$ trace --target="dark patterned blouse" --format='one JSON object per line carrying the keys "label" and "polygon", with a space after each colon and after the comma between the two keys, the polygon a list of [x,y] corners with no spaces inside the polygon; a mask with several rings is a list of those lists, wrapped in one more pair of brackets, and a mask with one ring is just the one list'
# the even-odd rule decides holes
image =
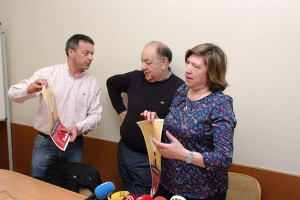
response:
{"label": "dark patterned blouse", "polygon": [[162,139],[164,143],[170,143],[164,132],[168,130],[187,150],[198,152],[204,157],[205,168],[178,160],[162,158],[162,167],[161,184],[172,193],[191,198],[200,199],[206,198],[218,194],[222,194],[226,192],[228,187],[228,170],[232,162],[234,129],[236,125],[236,121],[232,103],[232,98],[220,92],[214,92],[204,98],[197,101],[192,101],[187,98],[188,87],[184,84],[176,92],[168,114],[164,122],[164,129]]}

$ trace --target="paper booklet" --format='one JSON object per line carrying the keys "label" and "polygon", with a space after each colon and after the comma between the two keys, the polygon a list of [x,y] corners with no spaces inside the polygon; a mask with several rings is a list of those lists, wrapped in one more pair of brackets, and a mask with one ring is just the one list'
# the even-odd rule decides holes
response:
{"label": "paper booklet", "polygon": [[55,96],[52,90],[46,87],[43,87],[42,92],[42,94],[46,102],[48,110],[49,121],[50,127],[50,136],[57,147],[64,151],[65,151],[70,139],[70,135],[67,133],[60,130],[66,127],[61,123],[61,122],[58,115],[56,103]]}
{"label": "paper booklet", "polygon": [[150,120],[146,120],[137,122],[143,134],[146,144],[149,159],[152,176],[152,186],[150,194],[151,197],[153,197],[157,191],[159,183],[161,171],[161,156],[160,152],[156,149],[156,147],[152,141],[151,138],[155,138],[157,141],[161,141],[161,136],[163,125],[164,120],[162,119],[156,119],[153,124]]}

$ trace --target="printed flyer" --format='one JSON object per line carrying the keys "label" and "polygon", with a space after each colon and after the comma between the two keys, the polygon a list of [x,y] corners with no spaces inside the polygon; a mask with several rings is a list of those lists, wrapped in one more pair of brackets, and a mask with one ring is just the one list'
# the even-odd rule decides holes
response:
{"label": "printed flyer", "polygon": [[53,141],[61,150],[65,151],[70,139],[70,137],[68,133],[62,131],[61,129],[65,128],[65,127],[61,122],[59,118],[56,103],[55,96],[52,90],[46,87],[45,86],[42,90],[42,93],[45,100],[47,104],[49,118],[50,130],[50,135]]}
{"label": "printed flyer", "polygon": [[137,122],[137,123],[142,131],[145,140],[149,158],[150,165],[152,176],[152,186],[150,194],[153,197],[157,191],[159,183],[161,171],[161,156],[160,152],[156,150],[156,147],[152,141],[151,138],[155,138],[157,141],[161,141],[161,136],[163,125],[164,120],[162,119],[156,119],[153,124],[150,120],[145,120]]}

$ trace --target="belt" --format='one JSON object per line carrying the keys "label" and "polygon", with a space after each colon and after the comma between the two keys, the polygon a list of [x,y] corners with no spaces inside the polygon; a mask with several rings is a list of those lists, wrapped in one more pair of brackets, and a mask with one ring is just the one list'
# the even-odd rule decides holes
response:
{"label": "belt", "polygon": [[37,134],[45,138],[47,138],[51,136],[46,134],[45,134],[41,132],[37,132],[39,133]]}
{"label": "belt", "polygon": [[[45,138],[47,138],[51,136],[46,134],[45,134],[41,132],[38,132],[38,136],[39,135]],[[81,135],[77,136],[76,140],[78,138],[82,138],[84,136]]]}

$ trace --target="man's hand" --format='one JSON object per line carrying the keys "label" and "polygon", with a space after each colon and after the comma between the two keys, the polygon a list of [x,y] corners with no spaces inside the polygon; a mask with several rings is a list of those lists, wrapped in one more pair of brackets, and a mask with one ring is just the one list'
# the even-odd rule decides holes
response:
{"label": "man's hand", "polygon": [[42,90],[43,86],[46,86],[47,88],[48,84],[47,79],[37,79],[27,87],[27,93],[30,94],[37,92],[40,92]]}
{"label": "man's hand", "polygon": [[120,118],[122,122],[123,122],[126,116],[127,112],[127,110],[124,111],[119,114],[119,116]]}
{"label": "man's hand", "polygon": [[64,129],[60,129],[64,132],[67,133],[69,133],[70,137],[70,142],[74,142],[76,139],[79,133],[78,134],[78,129],[76,125],[72,125],[69,127]]}

